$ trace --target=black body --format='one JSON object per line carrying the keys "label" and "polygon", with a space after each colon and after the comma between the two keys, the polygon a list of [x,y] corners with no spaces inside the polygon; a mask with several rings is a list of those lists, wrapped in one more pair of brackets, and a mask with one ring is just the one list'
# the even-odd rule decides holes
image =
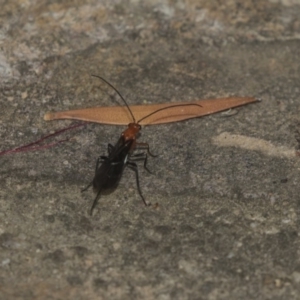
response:
{"label": "black body", "polygon": [[[108,156],[101,156],[98,160],[96,165],[95,176],[92,183],[94,191],[98,193],[101,190],[105,190],[112,189],[116,188],[121,178],[128,159],[130,155],[129,152],[131,145],[133,141],[128,141],[124,144],[123,137],[120,138],[115,146],[112,146],[110,143],[108,146]],[[102,161],[101,165],[98,164]]]}
{"label": "black body", "polygon": [[[92,215],[93,210],[96,205],[99,198],[101,192],[114,190],[117,186],[122,176],[125,167],[127,166],[136,173],[136,180],[138,191],[143,201],[146,206],[148,205],[145,200],[140,190],[138,169],[135,161],[144,160],[144,168],[150,173],[151,173],[146,166],[147,160],[147,153],[143,152],[132,155],[133,150],[133,143],[135,143],[135,139],[126,140],[122,134],[115,146],[108,144],[108,156],[100,156],[97,161],[94,179],[83,191],[87,190],[93,184],[93,189],[97,194],[90,211],[90,215]],[[147,152],[151,155],[148,148],[149,148],[148,144],[144,144],[143,144],[141,148],[144,149],[146,145]]]}

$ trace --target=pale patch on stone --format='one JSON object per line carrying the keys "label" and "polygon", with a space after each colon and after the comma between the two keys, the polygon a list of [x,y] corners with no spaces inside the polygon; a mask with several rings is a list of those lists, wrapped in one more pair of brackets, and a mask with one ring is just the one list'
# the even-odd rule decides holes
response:
{"label": "pale patch on stone", "polygon": [[291,158],[296,157],[296,151],[287,147],[283,146],[275,145],[268,141],[258,138],[249,137],[241,135],[232,134],[227,132],[224,132],[217,136],[212,138],[213,143],[218,146],[225,147],[236,147],[249,150],[255,151],[259,151],[269,156],[272,156],[286,158]]}

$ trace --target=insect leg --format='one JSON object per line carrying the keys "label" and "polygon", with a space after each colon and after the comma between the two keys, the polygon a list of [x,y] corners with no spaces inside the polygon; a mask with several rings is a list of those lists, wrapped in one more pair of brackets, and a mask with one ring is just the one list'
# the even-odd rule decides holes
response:
{"label": "insect leg", "polygon": [[99,163],[102,161],[100,160],[104,160],[108,158],[104,156],[100,156],[100,158],[99,156],[96,163],[95,174],[97,172],[99,165]]}
{"label": "insect leg", "polygon": [[148,158],[147,153],[144,160],[144,169],[145,169],[151,174],[153,174],[148,168],[146,165],[147,165],[147,160]]}
{"label": "insect leg", "polygon": [[157,157],[159,155],[155,155],[150,152],[149,144],[147,143],[136,143],[137,148],[135,149],[146,149],[149,155],[153,157]]}
{"label": "insect leg", "polygon": [[113,145],[109,144],[108,145],[108,152],[109,154],[113,151],[115,147]]}
{"label": "insect leg", "polygon": [[147,154],[144,152],[140,152],[142,153],[135,153],[130,156],[130,158],[137,158],[137,160],[140,158],[145,158],[143,157]]}
{"label": "insect leg", "polygon": [[95,198],[92,206],[90,210],[90,213],[88,213],[92,216],[93,211],[100,197],[100,195],[101,189],[100,189],[97,194],[96,198]]}
{"label": "insect leg", "polygon": [[92,186],[93,182],[93,181],[89,183],[85,188],[81,190],[81,192],[85,192],[87,190]]}
{"label": "insect leg", "polygon": [[136,163],[132,162],[127,162],[128,167],[135,172],[136,176],[136,181],[139,194],[143,201],[145,205],[145,206],[149,206],[152,204],[147,204],[141,192],[139,181],[138,167],[137,167]]}
{"label": "insect leg", "polygon": [[144,167],[150,174],[154,174],[148,169],[147,164],[147,162],[148,158],[147,153],[136,153],[138,154],[134,154],[130,156],[129,161],[130,162],[139,161],[143,160],[144,162]]}

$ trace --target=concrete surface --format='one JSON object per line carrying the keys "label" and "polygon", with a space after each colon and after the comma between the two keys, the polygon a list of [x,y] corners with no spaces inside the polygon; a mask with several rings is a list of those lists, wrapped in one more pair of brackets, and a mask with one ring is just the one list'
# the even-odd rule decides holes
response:
{"label": "concrete surface", "polygon": [[30,142],[71,123],[67,121],[45,122],[42,117],[46,111],[115,104],[118,100],[110,90],[90,75],[102,75],[117,87],[130,104],[169,102],[228,96],[257,96],[264,100],[260,103],[240,108],[229,114],[218,114],[184,122],[143,128],[140,141],[147,141],[158,158],[148,160],[154,175],[147,174],[140,165],[141,188],[146,199],[154,205],[145,209],[137,191],[134,174],[127,169],[118,187],[113,194],[102,196],[92,218],[87,214],[94,198],[93,192],[79,193],[93,178],[96,157],[107,154],[107,144],[116,142],[123,128],[92,124],[57,138],[73,137],[71,141],[47,150],[1,156],[0,201],[0,299],[294,299],[300,299],[299,197],[300,167],[297,151],[299,147],[300,4],[300,0],[240,1],[21,1],[14,0],[1,3],[0,34],[1,117],[0,122],[1,150],[8,149]]}

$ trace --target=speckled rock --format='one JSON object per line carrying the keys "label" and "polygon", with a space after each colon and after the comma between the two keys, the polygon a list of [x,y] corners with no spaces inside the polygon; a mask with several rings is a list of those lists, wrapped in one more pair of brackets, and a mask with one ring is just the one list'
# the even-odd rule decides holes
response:
{"label": "speckled rock", "polygon": [[43,115],[48,111],[117,104],[119,100],[109,88],[90,75],[99,74],[114,84],[130,104],[169,102],[228,96],[256,96],[262,98],[262,103],[240,108],[231,114],[218,114],[184,122],[143,128],[140,140],[149,142],[152,152],[160,156],[149,160],[152,176],[140,168],[140,184],[145,198],[154,205],[146,209],[137,192],[134,174],[126,169],[118,188],[111,194],[102,196],[92,218],[87,214],[94,197],[93,191],[79,192],[92,180],[97,156],[107,153],[107,143],[116,143],[122,128],[91,124],[60,136],[56,140],[72,137],[69,141],[48,149],[0,156],[0,299],[297,299],[300,291],[299,236],[299,158],[296,154],[299,148],[300,0],[240,1],[95,1],[22,1],[12,0],[1,5],[0,32],[0,100],[1,114],[0,123],[1,151],[37,140],[44,135],[69,125],[70,121],[44,122]]}

